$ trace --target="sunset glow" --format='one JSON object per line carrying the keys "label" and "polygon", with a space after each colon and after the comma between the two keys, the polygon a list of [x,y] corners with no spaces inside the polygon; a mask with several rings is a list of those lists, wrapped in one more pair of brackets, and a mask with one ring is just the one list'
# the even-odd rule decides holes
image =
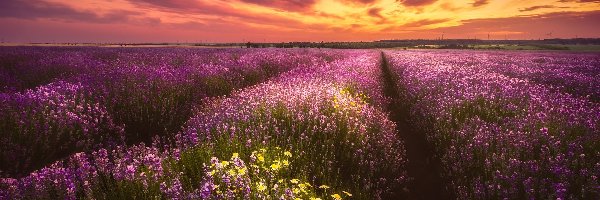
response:
{"label": "sunset glow", "polygon": [[489,33],[491,39],[529,39],[591,37],[600,37],[600,0],[544,0],[532,1],[510,0],[464,0],[460,1],[448,0],[294,0],[287,1],[269,0],[177,0],[169,1],[147,0],[112,0],[108,1],[88,0],[73,1],[65,0],[9,0],[0,2],[0,24],[4,27],[0,33],[3,40],[13,42],[208,42],[242,42],[247,41],[262,42],[299,41],[367,41],[385,39],[435,39],[444,34],[444,38],[470,38],[487,39]]}

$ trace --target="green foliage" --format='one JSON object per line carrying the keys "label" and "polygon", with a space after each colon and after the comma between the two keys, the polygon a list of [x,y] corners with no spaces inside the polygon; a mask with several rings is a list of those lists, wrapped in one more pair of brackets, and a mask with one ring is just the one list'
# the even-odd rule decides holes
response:
{"label": "green foliage", "polygon": [[473,100],[465,101],[460,105],[456,107],[452,108],[451,112],[450,112],[453,117],[452,122],[452,126],[456,128],[463,124],[468,120],[477,117],[486,122],[495,123],[500,123],[504,120],[517,116],[519,113],[515,111],[504,108],[504,104],[487,100],[484,96],[478,96]]}

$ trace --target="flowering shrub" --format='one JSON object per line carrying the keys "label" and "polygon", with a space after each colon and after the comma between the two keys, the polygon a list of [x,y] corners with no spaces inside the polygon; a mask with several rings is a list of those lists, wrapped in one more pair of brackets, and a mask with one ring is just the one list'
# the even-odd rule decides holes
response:
{"label": "flowering shrub", "polygon": [[[318,199],[317,192],[325,197],[333,194],[327,193],[328,186],[323,185],[322,187],[316,188],[309,183],[293,177],[288,170],[293,157],[291,152],[285,151],[278,147],[270,149],[264,147],[258,151],[253,151],[247,165],[238,153],[233,153],[230,161],[220,161],[215,157],[211,158],[210,166],[207,166],[205,177],[201,183],[200,196],[201,199],[275,199]],[[351,196],[352,194],[345,192],[345,196]]]}
{"label": "flowering shrub", "polygon": [[57,82],[20,93],[8,94],[0,94],[0,101],[2,105],[0,109],[0,142],[4,145],[0,145],[0,172],[15,175],[21,175],[25,172],[39,168],[46,164],[67,156],[74,152],[119,144],[123,139],[123,128],[115,124],[110,117],[104,107],[87,99],[82,91],[83,85],[63,82]]}
{"label": "flowering shrub", "polygon": [[91,48],[72,48],[50,47],[21,47],[0,47],[0,92],[21,92],[28,89],[32,89],[56,81],[62,80],[82,74],[88,73],[94,67],[100,67],[99,62],[90,63],[94,61],[89,56]]}
{"label": "flowering shrub", "polygon": [[383,199],[395,199],[406,194],[403,189],[411,179],[407,174],[404,144],[400,137],[384,106],[396,102],[414,127],[423,129],[442,162],[443,178],[449,179],[449,188],[459,199],[598,199],[600,164],[600,107],[598,103],[598,55],[538,52],[408,51],[385,51],[397,79],[398,95],[402,98],[393,101],[384,95],[379,52],[366,50],[244,49],[131,48],[73,48],[1,47],[0,52],[0,175],[0,199]]}
{"label": "flowering shrub", "polygon": [[[197,115],[188,122],[182,133],[176,136],[176,142],[179,148],[184,149],[189,146],[204,145],[212,146],[217,149],[235,149],[236,152],[243,153],[254,147],[263,145],[284,147],[299,150],[298,155],[304,159],[296,161],[302,164],[289,168],[295,174],[304,174],[312,182],[327,182],[336,187],[345,188],[360,198],[380,198],[398,191],[407,180],[404,168],[405,158],[405,151],[401,142],[396,135],[395,126],[381,110],[368,102],[380,102],[384,100],[369,100],[373,96],[367,94],[381,92],[378,85],[360,82],[365,75],[375,75],[370,79],[377,79],[377,75],[369,72],[378,69],[377,52],[365,52],[364,54],[351,57],[342,61],[332,63],[335,67],[327,66],[317,69],[303,70],[294,70],[272,81],[242,90],[233,94],[228,98],[215,100],[206,104]],[[356,66],[356,60],[372,60]],[[366,71],[370,73],[362,74],[356,71]]]}
{"label": "flowering shrub", "polygon": [[[428,139],[436,146],[445,170],[444,176],[451,180],[451,187],[460,199],[480,198],[485,199],[521,198],[540,199],[554,198],[559,199],[594,199],[598,197],[600,167],[600,125],[600,106],[588,95],[595,96],[598,90],[590,86],[597,83],[597,77],[589,73],[598,63],[598,55],[578,54],[451,51],[388,51],[387,55],[399,78],[398,87],[404,89],[403,100],[411,105],[411,117],[417,126],[428,131]],[[553,82],[555,76],[562,76],[565,82]]]}
{"label": "flowering shrub", "polygon": [[[7,75],[6,84],[15,88],[5,88],[8,92],[0,94],[0,130],[0,139],[4,144],[0,157],[0,175],[18,177],[79,151],[88,151],[97,147],[108,147],[123,143],[134,145],[144,141],[148,145],[155,136],[172,137],[194,113],[194,108],[206,98],[228,94],[235,89],[259,83],[286,71],[297,68],[310,68],[342,57],[338,52],[293,50],[286,51],[266,50],[255,51],[236,49],[133,48],[129,49],[84,47],[80,48],[2,47],[0,51],[0,63],[7,62],[0,69],[0,77]],[[25,79],[30,76],[41,78],[44,73],[50,78],[38,82]],[[54,75],[46,73],[49,68],[62,72]]]}
{"label": "flowering shrub", "polygon": [[[340,190],[339,194],[333,189],[326,185],[314,186],[302,178],[295,178],[288,168],[295,163],[293,154],[278,147],[272,148],[262,148],[247,157],[234,152],[229,160],[220,160],[216,157],[212,157],[209,162],[202,163],[202,170],[196,171],[201,177],[198,188],[186,190],[180,180],[184,176],[169,166],[169,162],[177,162],[178,158],[171,157],[157,152],[155,148],[141,147],[133,147],[126,150],[111,152],[117,162],[111,162],[107,160],[108,152],[102,149],[91,154],[77,153],[65,164],[58,162],[48,167],[35,172],[20,180],[7,178],[0,179],[0,198],[5,199],[56,199],[90,198],[94,199],[135,198],[211,199],[325,199],[329,196],[339,199],[352,196],[350,192]],[[127,152],[138,152],[131,155]]]}
{"label": "flowering shrub", "polygon": [[123,50],[114,52],[118,59],[109,62],[108,66],[95,72],[82,76],[76,79],[85,85],[92,86],[87,88],[94,99],[104,105],[117,124],[124,124],[127,144],[136,144],[140,142],[150,143],[154,136],[168,137],[180,130],[181,126],[193,115],[194,107],[202,103],[204,98],[226,95],[234,90],[262,82],[281,73],[297,68],[306,68],[328,62],[325,57],[340,57],[335,52],[325,53],[318,51],[310,51],[300,52],[293,50],[286,51],[264,50],[255,51],[236,49],[223,50],[203,49],[159,48],[161,49],[145,49]]}
{"label": "flowering shrub", "polygon": [[[264,83],[238,90],[227,96],[205,99],[204,104],[195,109],[190,109],[196,114],[173,139],[169,134],[156,137],[152,144],[122,145],[74,154],[21,178],[3,178],[0,182],[0,199],[158,199],[162,198],[181,199],[217,198],[262,199],[282,198],[337,199],[350,197],[360,199],[380,199],[395,195],[407,180],[403,144],[396,136],[395,124],[388,119],[386,114],[379,106],[386,100],[381,93],[379,79],[378,53],[373,51],[332,51],[324,54],[308,51],[311,61],[296,61],[299,65]],[[153,110],[145,106],[158,106],[154,100],[146,100],[135,91],[126,88],[140,88],[140,94],[150,94],[150,99],[161,100],[152,94],[152,87],[159,91],[179,90],[177,77],[187,74],[170,67],[160,69],[159,75],[143,72],[146,68],[132,67],[120,74],[110,70],[102,72],[97,76],[112,74],[116,76],[115,87],[84,90],[96,95],[100,105],[107,105],[107,113],[114,114],[120,100],[112,103],[106,99],[123,98],[136,102],[130,109]],[[117,90],[126,94],[114,92],[124,76],[132,84]],[[126,54],[107,54],[111,62],[119,62]],[[157,85],[138,82],[138,78],[159,81]],[[93,76],[74,79],[83,83],[94,80]],[[124,118],[143,118],[149,115],[135,114]],[[167,109],[172,104],[163,104],[165,113],[177,114]],[[185,66],[186,60],[174,62],[180,67]],[[321,62],[317,55],[322,56],[327,62]],[[173,102],[171,98],[164,98],[164,102]],[[338,55],[336,59],[327,58],[331,55]],[[139,77],[136,73],[147,74]]]}

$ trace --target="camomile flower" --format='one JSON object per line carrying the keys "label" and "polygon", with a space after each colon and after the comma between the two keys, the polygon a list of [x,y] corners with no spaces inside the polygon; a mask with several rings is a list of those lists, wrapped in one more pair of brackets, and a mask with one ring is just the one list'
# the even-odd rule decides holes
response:
{"label": "camomile flower", "polygon": [[257,182],[257,189],[260,193],[261,192],[266,190],[266,187],[264,183],[263,182],[259,182],[258,184]]}
{"label": "camomile flower", "polygon": [[340,195],[338,194],[334,194],[330,196],[332,197],[336,200],[341,200],[342,199]]}
{"label": "camomile flower", "polygon": [[228,173],[230,176],[235,176],[236,175],[236,171],[232,169],[230,169],[229,168]]}
{"label": "camomile flower", "polygon": [[343,193],[350,197],[352,196],[352,194],[348,192],[344,191],[342,191]]}
{"label": "camomile flower", "polygon": [[227,167],[229,164],[229,162],[227,161],[222,161],[221,164],[223,167]]}
{"label": "camomile flower", "polygon": [[279,163],[275,163],[270,166],[272,170],[276,171],[280,169],[281,167],[281,165]]}
{"label": "camomile flower", "polygon": [[243,168],[238,169],[238,174],[241,175],[245,175],[246,174],[246,170],[247,170],[245,167]]}

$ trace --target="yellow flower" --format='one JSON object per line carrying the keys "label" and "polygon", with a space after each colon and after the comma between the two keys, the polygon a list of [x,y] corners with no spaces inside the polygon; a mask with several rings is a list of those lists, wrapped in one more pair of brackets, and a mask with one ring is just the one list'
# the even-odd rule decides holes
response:
{"label": "yellow flower", "polygon": [[265,148],[261,148],[260,151],[264,153],[265,151],[266,153],[266,149]]}
{"label": "yellow flower", "polygon": [[322,185],[320,186],[319,187],[319,188],[324,189],[329,189],[330,187],[326,185]]}
{"label": "yellow flower", "polygon": [[304,184],[308,186],[308,187],[312,187],[312,185],[307,182]]}
{"label": "yellow flower", "polygon": [[229,162],[227,161],[222,161],[221,164],[223,167],[227,167],[229,164]]}
{"label": "yellow flower", "polygon": [[295,194],[297,194],[301,191],[297,188],[293,188],[293,191],[291,191]]}
{"label": "yellow flower", "polygon": [[247,168],[243,167],[245,168],[242,168],[238,169],[238,174],[241,175],[245,175],[246,173]]}
{"label": "yellow flower", "polygon": [[210,176],[214,175],[216,172],[216,170],[211,170],[209,173]]}
{"label": "yellow flower", "polygon": [[276,163],[275,163],[270,166],[272,170],[276,171],[280,169],[280,164]]}
{"label": "yellow flower", "polygon": [[284,166],[289,166],[289,161],[287,160],[285,160],[282,162]]}
{"label": "yellow flower", "polygon": [[259,182],[258,184],[257,182],[257,189],[260,193],[261,192],[266,190],[266,187],[264,183],[263,182]]}
{"label": "yellow flower", "polygon": [[290,182],[294,184],[296,184],[300,181],[297,179],[291,179]]}
{"label": "yellow flower", "polygon": [[239,158],[239,154],[237,153],[233,153],[232,158],[230,159]]}
{"label": "yellow flower", "polygon": [[278,182],[279,183],[283,183],[285,181],[283,179],[279,179]]}
{"label": "yellow flower", "polygon": [[259,154],[257,157],[259,161],[260,162],[264,162],[265,159],[264,158],[262,154]]}
{"label": "yellow flower", "polygon": [[232,169],[228,170],[229,175],[231,176],[235,176],[236,175],[236,171]]}
{"label": "yellow flower", "polygon": [[306,185],[302,183],[300,184],[298,184],[300,191],[301,191],[306,194],[307,193],[306,189]]}
{"label": "yellow flower", "polygon": [[353,195],[350,193],[345,191],[341,191],[348,196],[352,197],[351,196]]}
{"label": "yellow flower", "polygon": [[342,199],[340,195],[338,194],[334,194],[330,196],[332,197],[336,200],[341,200]]}
{"label": "yellow flower", "polygon": [[302,183],[301,183],[297,185],[299,186],[299,188],[303,190],[306,188],[306,185]]}
{"label": "yellow flower", "polygon": [[310,200],[323,200],[320,198],[310,197]]}
{"label": "yellow flower", "polygon": [[284,155],[288,157],[292,157],[292,156],[291,152],[287,151],[286,152],[285,150]]}

